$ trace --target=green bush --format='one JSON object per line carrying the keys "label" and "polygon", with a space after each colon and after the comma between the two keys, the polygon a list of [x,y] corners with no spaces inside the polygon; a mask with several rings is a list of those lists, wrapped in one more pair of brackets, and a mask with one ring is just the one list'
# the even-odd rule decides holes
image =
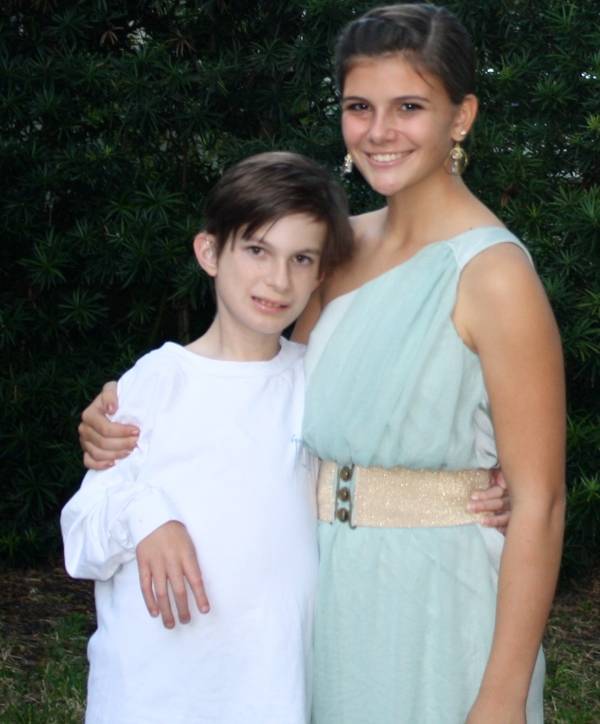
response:
{"label": "green bush", "polygon": [[[333,39],[343,23],[372,4],[344,0],[177,2],[0,0],[0,123],[2,274],[0,318],[3,495],[0,501],[0,560],[24,564],[58,547],[56,523],[58,509],[79,483],[81,469],[75,431],[80,411],[105,379],[116,377],[138,355],[170,337],[186,341],[200,333],[213,313],[207,283],[192,261],[189,241],[201,224],[203,196],[226,166],[253,152],[273,148],[295,149],[320,160],[338,172],[343,154],[330,62]],[[599,243],[600,213],[600,115],[597,104],[600,69],[600,38],[595,1],[529,3],[521,0],[448,3],[473,32],[480,56],[479,87],[482,111],[470,149],[473,160],[467,178],[470,185],[530,245],[557,315],[564,339],[569,391],[569,467],[570,503],[567,558],[570,566],[590,564],[597,552],[600,526],[600,486],[595,467],[599,444],[598,386],[600,335]],[[380,203],[357,177],[346,182],[355,212]]]}

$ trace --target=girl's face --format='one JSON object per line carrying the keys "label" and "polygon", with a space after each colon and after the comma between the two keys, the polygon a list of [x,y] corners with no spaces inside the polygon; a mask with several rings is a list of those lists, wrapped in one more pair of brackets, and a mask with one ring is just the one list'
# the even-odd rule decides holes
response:
{"label": "girl's face", "polygon": [[477,110],[477,102],[474,96],[469,96],[458,106],[452,103],[440,79],[430,74],[417,72],[401,54],[357,58],[346,76],[342,101],[342,132],[348,150],[361,173],[374,190],[387,197],[427,181],[440,174],[447,176],[444,163],[455,140],[463,140],[473,121]]}

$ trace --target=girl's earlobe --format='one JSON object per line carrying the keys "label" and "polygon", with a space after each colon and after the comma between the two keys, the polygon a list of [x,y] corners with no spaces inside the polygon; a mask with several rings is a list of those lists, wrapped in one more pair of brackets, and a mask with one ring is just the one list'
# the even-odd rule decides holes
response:
{"label": "girl's earlobe", "polygon": [[215,236],[203,231],[196,235],[193,242],[194,252],[197,260],[202,269],[210,276],[215,277],[217,273],[218,263],[218,258],[216,242]]}
{"label": "girl's earlobe", "polygon": [[462,101],[459,112],[457,115],[455,123],[455,141],[460,141],[464,140],[464,136],[468,134],[474,124],[478,111],[478,98],[473,94],[468,94]]}

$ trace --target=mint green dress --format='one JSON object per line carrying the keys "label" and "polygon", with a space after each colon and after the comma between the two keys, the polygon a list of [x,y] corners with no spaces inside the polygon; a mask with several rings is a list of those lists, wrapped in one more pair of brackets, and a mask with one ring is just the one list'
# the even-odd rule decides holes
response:
{"label": "mint green dress", "polygon": [[[475,524],[432,528],[352,528],[338,521],[319,524],[320,572],[315,634],[313,724],[462,724],[475,700],[490,650],[494,625],[498,568],[504,537],[498,532]],[[308,386],[303,436],[307,445],[322,459],[346,465],[439,469],[492,468],[497,462],[490,410],[479,359],[460,339],[451,320],[461,270],[477,254],[495,244],[507,242],[525,247],[505,228],[487,227],[468,231],[445,241],[429,244],[409,260],[327,305],[311,336],[306,359]],[[528,724],[542,723],[543,657],[540,650],[528,700]]]}

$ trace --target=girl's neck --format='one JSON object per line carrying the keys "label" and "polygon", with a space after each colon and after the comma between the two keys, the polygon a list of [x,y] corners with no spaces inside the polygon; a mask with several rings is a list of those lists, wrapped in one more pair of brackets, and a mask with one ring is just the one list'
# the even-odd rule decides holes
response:
{"label": "girl's neck", "polygon": [[447,238],[463,230],[470,206],[479,203],[467,188],[461,178],[443,173],[429,178],[419,184],[403,190],[387,199],[387,211],[382,232],[382,244],[389,244],[397,249],[416,250],[429,243]]}

